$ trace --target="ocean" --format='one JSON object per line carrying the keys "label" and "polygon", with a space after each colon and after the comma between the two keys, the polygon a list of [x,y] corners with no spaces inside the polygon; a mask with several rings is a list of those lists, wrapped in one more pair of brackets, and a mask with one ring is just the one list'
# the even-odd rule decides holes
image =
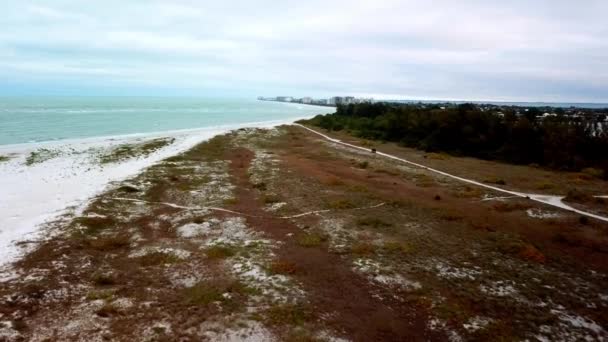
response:
{"label": "ocean", "polygon": [[0,97],[0,145],[53,141],[57,140],[171,131],[274,121],[282,121],[331,112],[332,108],[296,104],[271,102],[243,99],[219,99],[168,97]]}

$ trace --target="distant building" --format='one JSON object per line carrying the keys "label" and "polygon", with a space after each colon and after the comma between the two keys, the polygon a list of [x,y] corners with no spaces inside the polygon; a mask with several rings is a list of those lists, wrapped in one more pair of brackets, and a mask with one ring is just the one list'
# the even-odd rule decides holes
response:
{"label": "distant building", "polygon": [[344,99],[343,97],[335,96],[336,97],[332,97],[328,100],[328,104],[333,105],[339,105],[344,104]]}
{"label": "distant building", "polygon": [[310,97],[303,97],[301,100],[302,103],[305,104],[311,104],[313,101],[314,100]]}
{"label": "distant building", "polygon": [[278,96],[277,98],[276,96],[276,101],[285,102],[291,102],[293,101],[293,97],[289,96]]}

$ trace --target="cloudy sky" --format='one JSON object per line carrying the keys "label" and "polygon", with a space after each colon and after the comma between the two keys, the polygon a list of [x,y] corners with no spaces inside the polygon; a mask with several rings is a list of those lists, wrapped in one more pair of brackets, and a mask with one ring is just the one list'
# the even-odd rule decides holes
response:
{"label": "cloudy sky", "polygon": [[30,1],[4,1],[0,18],[0,95],[145,95],[248,96],[285,94],[299,96],[362,95],[380,98],[608,102],[608,0],[458,0],[368,0],[253,1],[135,0],[74,1],[64,0]]}

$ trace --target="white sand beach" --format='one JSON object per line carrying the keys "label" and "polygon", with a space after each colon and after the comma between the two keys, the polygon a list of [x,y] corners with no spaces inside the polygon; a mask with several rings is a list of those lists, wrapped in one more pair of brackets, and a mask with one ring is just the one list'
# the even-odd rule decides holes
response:
{"label": "white sand beach", "polygon": [[[85,206],[88,200],[108,186],[112,186],[112,182],[122,180],[163,159],[187,150],[195,145],[216,135],[242,127],[271,127],[292,122],[294,120],[286,120],[228,125],[199,129],[112,137],[92,138],[51,142],[0,146],[0,155],[9,156],[9,160],[0,162],[0,248],[0,265],[14,261],[25,251],[28,244],[16,245],[20,241],[36,240],[48,232],[43,229],[45,222],[53,221],[69,210],[77,211]],[[160,138],[174,138],[173,142],[147,155],[134,157],[115,163],[100,163],[98,156],[124,144],[134,144]],[[43,159],[28,166],[27,159],[30,153],[42,150],[49,151]]]}

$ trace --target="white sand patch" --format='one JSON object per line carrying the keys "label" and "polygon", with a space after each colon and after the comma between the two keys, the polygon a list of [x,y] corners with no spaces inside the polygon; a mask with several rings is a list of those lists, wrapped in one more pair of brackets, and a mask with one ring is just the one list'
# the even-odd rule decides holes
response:
{"label": "white sand patch", "polygon": [[4,266],[0,266],[0,283],[7,282],[8,282],[17,278],[21,275],[13,269],[10,265],[6,265]]}
{"label": "white sand patch", "polygon": [[0,321],[0,340],[5,341],[16,341],[20,339],[21,338],[21,334],[16,330],[12,321]]}
{"label": "white sand patch", "polygon": [[95,313],[106,304],[102,299],[81,304],[65,313],[46,317],[41,321],[28,322],[37,328],[32,333],[30,341],[66,340],[83,341],[103,341],[108,339],[103,336],[110,336],[109,325],[109,320],[104,319],[96,315]]}
{"label": "white sand patch", "polygon": [[439,277],[449,279],[463,279],[474,280],[483,273],[482,270],[477,267],[473,268],[456,267],[440,262],[435,265],[435,268]]}
{"label": "white sand patch", "polygon": [[497,201],[504,202],[508,200],[509,199],[515,198],[519,198],[519,196],[495,196],[487,194],[484,194],[482,200],[480,201]]}
{"label": "white sand patch", "polygon": [[212,222],[204,222],[200,224],[193,223],[189,223],[179,227],[176,229],[177,235],[183,238],[199,237],[210,233],[212,229]]}
{"label": "white sand patch", "polygon": [[397,286],[404,289],[414,290],[422,288],[422,286],[419,282],[406,279],[404,276],[393,271],[390,267],[381,265],[379,262],[369,259],[360,258],[353,261],[355,271],[363,274],[372,281],[380,284],[392,286]]}
{"label": "white sand patch", "polygon": [[128,309],[134,306],[134,304],[132,300],[128,298],[118,298],[114,300],[113,300],[111,304],[118,309]]}
{"label": "white sand patch", "polygon": [[242,258],[238,258],[235,263],[230,266],[234,274],[248,285],[261,291],[263,295],[266,299],[270,298],[276,302],[293,302],[304,296],[304,292],[288,277],[284,275],[270,274],[266,271],[262,265],[249,259]]}
{"label": "white sand patch", "polygon": [[189,258],[191,254],[189,251],[181,249],[168,247],[161,247],[157,246],[155,247],[145,247],[135,251],[128,255],[129,258],[136,258],[145,256],[154,253],[161,253],[165,254],[172,255],[180,259],[184,260]]}
{"label": "white sand patch", "polygon": [[212,341],[223,342],[267,342],[277,341],[276,337],[266,328],[258,322],[252,321],[238,321],[238,327],[232,327],[226,328],[223,323],[215,322],[206,322],[201,324],[200,331],[201,331],[200,335]]}
{"label": "white sand patch", "polygon": [[145,329],[142,335],[142,341],[158,341],[158,335],[171,335],[173,331],[171,323],[164,321],[156,322],[150,326]]}
{"label": "white sand patch", "polygon": [[213,222],[214,226],[212,226],[210,231],[212,238],[205,244],[208,246],[220,244],[241,244],[249,240],[255,240],[260,234],[248,228],[245,223],[245,219],[241,217],[230,217],[220,221]]}
{"label": "white sand patch", "polygon": [[188,288],[193,286],[205,280],[210,278],[207,268],[203,265],[192,265],[185,269],[165,268],[165,274],[166,278],[171,282],[174,287],[181,288]]}
{"label": "white sand patch", "polygon": [[333,252],[344,252],[348,251],[350,242],[353,238],[355,233],[351,230],[345,228],[345,221],[342,219],[335,219],[331,218],[329,219],[325,219],[320,222],[320,228],[326,233],[330,236],[329,242],[330,244],[329,249]]}
{"label": "white sand patch", "polygon": [[288,204],[285,202],[278,202],[270,205],[265,208],[268,211],[276,211]]}
{"label": "white sand patch", "polygon": [[499,297],[512,296],[518,294],[518,292],[514,286],[514,283],[510,281],[496,281],[488,285],[481,284],[479,287],[481,292],[490,295]]}
{"label": "white sand patch", "polygon": [[446,322],[438,318],[434,318],[429,320],[427,324],[427,328],[432,331],[440,331],[445,333],[448,337],[448,341],[453,342],[460,342],[465,341],[456,331],[452,330],[448,327]]}
{"label": "white sand patch", "polygon": [[555,340],[566,341],[604,341],[608,340],[608,332],[602,327],[595,322],[591,320],[573,313],[568,313],[560,309],[555,309],[550,311],[560,319],[559,324],[551,326],[544,325],[539,328],[539,334],[535,337],[542,341],[551,341]]}
{"label": "white sand patch", "polygon": [[483,329],[489,325],[493,321],[492,319],[478,316],[470,318],[466,323],[463,324],[463,328],[464,328],[470,333]]}
{"label": "white sand patch", "polygon": [[551,310],[552,313],[557,314],[559,318],[563,321],[576,328],[582,328],[593,332],[596,334],[601,335],[606,337],[606,331],[599,325],[596,322],[575,314],[569,314],[563,311],[555,310]]}
{"label": "white sand patch", "polygon": [[532,218],[547,219],[559,218],[563,216],[559,213],[551,211],[547,211],[536,208],[531,208],[533,209],[529,209],[525,212]]}
{"label": "white sand patch", "polygon": [[352,340],[350,340],[334,336],[332,332],[325,330],[323,330],[319,332],[316,335],[317,338],[323,341],[332,342],[348,342]]}

